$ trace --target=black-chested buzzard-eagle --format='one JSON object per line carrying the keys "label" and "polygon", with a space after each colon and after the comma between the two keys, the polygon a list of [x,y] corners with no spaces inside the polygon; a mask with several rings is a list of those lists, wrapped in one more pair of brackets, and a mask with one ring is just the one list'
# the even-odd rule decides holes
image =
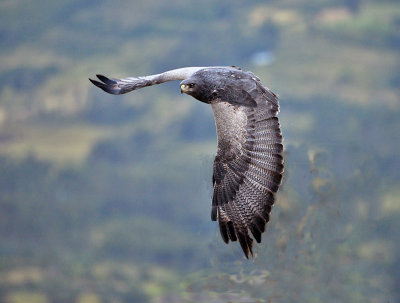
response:
{"label": "black-chested buzzard-eagle", "polygon": [[92,83],[108,93],[117,95],[126,93],[144,87],[175,80],[181,80],[181,92],[190,95],[200,101],[211,105],[214,113],[218,142],[217,151],[213,166],[213,193],[211,215],[213,221],[218,220],[221,236],[226,243],[238,240],[247,258],[253,254],[252,247],[253,240],[249,235],[249,230],[257,242],[261,243],[261,235],[265,230],[274,201],[274,195],[277,191],[281,183],[284,169],[282,153],[283,149],[282,143],[283,139],[278,118],[279,105],[277,96],[261,84],[260,80],[251,72],[245,72],[236,67],[187,67],[169,71],[159,74],[142,77],[131,77],[123,79],[111,79],[101,75],[96,75],[101,82],[90,79]]}

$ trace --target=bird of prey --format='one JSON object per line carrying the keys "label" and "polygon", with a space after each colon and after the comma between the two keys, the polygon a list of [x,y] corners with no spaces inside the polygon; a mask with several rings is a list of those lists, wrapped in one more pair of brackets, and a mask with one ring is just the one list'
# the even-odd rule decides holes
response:
{"label": "bird of prey", "polygon": [[96,75],[100,81],[89,79],[92,83],[106,92],[115,95],[124,94],[137,89],[169,81],[183,80],[180,84],[181,93],[185,93],[200,101],[211,105],[214,114],[217,136],[217,151],[213,166],[213,192],[211,212],[211,219],[218,222],[221,235],[225,243],[238,240],[246,257],[253,256],[253,240],[249,234],[249,230],[256,242],[261,243],[261,236],[270,217],[271,209],[274,203],[274,196],[281,184],[284,170],[282,135],[277,115],[279,111],[278,97],[261,83],[259,78],[251,72],[246,72],[237,67],[188,67],[171,70],[160,74],[141,77],[132,77],[121,79],[108,78],[102,75]]}

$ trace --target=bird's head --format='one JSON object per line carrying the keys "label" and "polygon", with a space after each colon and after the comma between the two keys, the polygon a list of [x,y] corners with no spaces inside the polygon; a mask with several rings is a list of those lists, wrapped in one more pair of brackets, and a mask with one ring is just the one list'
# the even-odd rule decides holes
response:
{"label": "bird's head", "polygon": [[181,93],[185,93],[195,98],[200,101],[205,103],[209,103],[213,100],[217,98],[217,91],[214,86],[205,79],[201,77],[196,76],[192,76],[184,80],[180,84]]}
{"label": "bird's head", "polygon": [[195,91],[197,88],[195,90],[196,83],[187,80],[185,80],[180,83],[181,93],[185,93],[191,95],[191,93]]}

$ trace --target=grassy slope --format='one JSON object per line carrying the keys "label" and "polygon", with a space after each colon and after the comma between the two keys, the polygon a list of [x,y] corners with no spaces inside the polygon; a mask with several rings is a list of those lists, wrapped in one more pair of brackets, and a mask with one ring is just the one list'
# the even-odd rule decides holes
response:
{"label": "grassy slope", "polygon": [[[363,106],[375,106],[378,101],[380,106],[398,108],[398,90],[388,88],[385,81],[392,73],[398,58],[398,51],[382,48],[371,48],[359,43],[350,43],[346,40],[335,38],[327,38],[320,28],[328,25],[330,30],[341,30],[343,26],[350,27],[353,21],[355,30],[370,19],[383,26],[392,17],[398,15],[399,11],[393,4],[380,5],[378,11],[375,4],[366,4],[356,16],[349,15],[345,21],[323,21],[329,14],[323,12],[311,19],[297,11],[286,8],[275,8],[274,3],[260,5],[248,10],[244,22],[251,30],[260,23],[273,20],[280,28],[280,41],[274,62],[269,68],[250,66],[272,89],[280,94],[283,100],[296,98],[305,100],[309,98],[334,96],[338,100]],[[89,94],[93,94],[93,88],[85,79],[96,72],[106,72],[111,75],[147,74],[151,66],[143,64],[159,56],[156,51],[162,41],[167,47],[163,52],[168,52],[168,47],[183,38],[177,36],[173,39],[164,39],[160,36],[123,41],[118,37],[114,41],[123,44],[119,47],[115,47],[113,52],[99,53],[93,48],[90,54],[76,57],[70,52],[61,52],[56,44],[65,33],[68,37],[74,33],[71,25],[82,28],[83,17],[92,20],[95,15],[106,20],[109,12],[98,9],[94,11],[79,10],[54,27],[44,29],[43,25],[38,24],[32,30],[38,38],[33,41],[29,39],[19,41],[15,51],[4,51],[0,59],[0,64],[2,72],[29,67],[37,69],[53,66],[58,70],[57,74],[44,80],[39,87],[34,86],[36,79],[29,79],[27,84],[32,86],[28,92],[4,85],[2,91],[1,116],[11,127],[3,128],[2,135],[9,137],[9,129],[21,129],[24,122],[23,117],[49,112],[70,116],[80,112],[85,108]],[[30,125],[31,132],[19,132],[18,139],[7,140],[1,152],[5,154],[22,155],[28,151],[38,153],[40,158],[51,157],[51,153],[44,154],[55,145],[63,149],[63,144],[68,145],[69,155],[57,157],[59,161],[67,160],[82,161],[87,154],[87,150],[99,137],[92,131],[86,131],[74,136],[74,131],[79,131],[78,127],[72,126],[67,136],[57,131],[51,132],[41,132],[42,125]],[[138,94],[125,97],[123,102],[143,102],[150,94]],[[178,94],[174,92],[168,91],[165,105],[177,108],[173,103]],[[102,24],[100,30],[112,44],[112,38],[107,31],[107,24]],[[50,17],[55,18],[62,7],[56,5],[53,11],[49,7]],[[13,18],[19,8],[8,9],[8,17]],[[19,25],[24,28],[32,26],[36,19],[32,17],[27,24]],[[274,14],[258,16],[263,11],[273,11]],[[159,26],[169,34],[174,30]],[[128,28],[134,24],[118,24]],[[41,43],[49,45],[44,51]],[[17,119],[18,127],[11,125]],[[184,100],[178,106],[185,104],[189,100]],[[153,112],[157,116],[157,104]],[[166,119],[164,110],[161,119]],[[113,134],[113,129],[105,133]],[[59,128],[69,127],[64,125]]]}
{"label": "grassy slope", "polygon": [[[214,28],[223,33],[228,21],[211,14],[177,3],[162,6],[158,1],[147,1],[136,11],[126,1],[92,5],[88,0],[83,8],[78,2],[55,2],[49,7],[47,2],[40,1],[28,8],[26,1],[4,1],[2,5],[1,28],[19,38],[13,40],[7,35],[10,47],[2,50],[0,58],[0,76],[7,74],[0,92],[1,154],[19,158],[31,153],[64,167],[86,164],[87,157],[99,141],[118,138],[122,140],[145,130],[151,138],[151,156],[157,160],[117,167],[111,165],[91,171],[90,180],[101,179],[93,187],[93,195],[104,204],[113,184],[101,184],[107,180],[100,172],[106,170],[115,178],[115,185],[123,186],[129,196],[140,202],[140,195],[130,182],[134,180],[145,193],[151,195],[152,191],[146,184],[165,186],[164,180],[172,180],[170,186],[179,194],[179,201],[186,201],[186,192],[178,186],[193,172],[208,185],[208,173],[199,168],[198,161],[209,163],[213,160],[206,158],[215,151],[215,138],[207,136],[200,143],[182,139],[179,134],[182,121],[200,112],[212,122],[211,112],[203,106],[196,106],[190,98],[179,95],[176,86],[163,87],[115,98],[97,91],[85,80],[99,71],[113,75],[133,75],[157,72],[161,66],[173,67],[190,61],[190,55],[174,52],[205,18],[210,23],[203,28],[207,34]],[[251,66],[246,57],[242,57],[240,62],[231,62],[252,70],[273,90],[280,94],[283,109],[281,116],[288,144],[302,145],[307,139],[318,145],[312,138],[319,120],[307,106],[309,101],[337,102],[342,110],[363,109],[362,114],[373,112],[378,105],[394,111],[399,111],[399,90],[388,83],[399,59],[398,51],[381,44],[373,47],[365,43],[366,32],[373,22],[386,30],[386,23],[399,15],[398,5],[387,3],[378,5],[373,2],[363,2],[359,14],[336,19],[331,15],[342,14],[328,9],[315,14],[306,13],[305,3],[295,1],[282,1],[265,4],[250,4],[242,10],[240,25],[244,33],[250,33],[266,22],[272,22],[280,28],[280,36],[273,64],[269,66]],[[91,261],[91,252],[107,253],[107,245],[136,254],[136,244],[144,234],[152,238],[150,243],[173,264],[175,253],[164,238],[182,239],[176,245],[185,249],[178,255],[193,254],[190,246],[200,242],[190,238],[196,233],[173,229],[185,226],[179,223],[164,231],[164,237],[153,232],[165,226],[151,214],[130,214],[137,219],[131,223],[122,209],[115,208],[121,213],[109,220],[98,219],[89,231],[87,260],[70,252],[60,254],[62,273],[45,269],[47,265],[21,267],[20,260],[11,258],[0,276],[2,287],[11,287],[16,290],[7,294],[11,303],[25,302],[27,297],[38,302],[47,302],[45,295],[56,297],[52,288],[66,292],[67,301],[94,302],[115,296],[128,296],[130,288],[138,296],[145,294],[151,298],[177,292],[179,280],[172,268],[137,266],[125,261],[114,263]],[[312,284],[315,267],[329,264],[328,260],[318,259],[321,264],[313,264],[310,234],[303,222],[310,218],[318,227],[318,206],[304,211],[294,202],[301,199],[302,193],[289,185],[281,197],[282,207],[274,219],[292,218],[298,225],[298,237],[306,260],[295,270]],[[256,275],[261,281],[247,284],[245,275],[222,277],[195,280],[195,285],[183,289],[187,298],[197,291],[215,296],[220,290],[217,283],[233,285],[236,290],[245,285],[240,297],[253,288],[253,295],[265,299],[262,285],[269,285],[269,273],[262,272]],[[372,239],[355,250],[346,242],[332,248],[345,252],[338,269],[353,261],[358,267],[357,258],[373,261],[380,258],[390,264],[394,249],[389,241]],[[104,105],[105,116],[110,109],[107,103],[115,102],[116,107],[131,108],[143,114],[121,123],[90,123],[84,114],[94,107],[94,101]],[[292,243],[288,231],[277,223],[272,226],[268,250],[275,249],[285,256],[285,247]],[[204,205],[204,188],[197,184],[194,190],[198,195],[194,199],[195,207],[187,211],[187,221],[200,216],[208,220],[208,205]],[[223,263],[224,249],[216,237],[208,240],[218,246],[209,248],[209,242],[196,245],[200,255],[213,252],[212,262]],[[393,202],[393,184],[387,183],[388,190],[382,212],[384,218],[398,211]],[[372,212],[367,197],[359,196],[357,200],[357,211],[368,220],[366,213]],[[359,124],[362,119],[346,120],[349,132],[361,132],[371,124]],[[355,224],[342,229],[354,242],[363,241]],[[170,221],[181,220],[177,211],[183,207],[179,205],[162,213]],[[25,74],[27,67],[37,72],[20,83],[9,80]],[[40,293],[20,292],[24,285],[35,285]],[[387,282],[379,273],[370,280],[377,285]],[[364,278],[353,274],[347,283],[355,285]],[[50,67],[57,71],[48,78],[43,70]],[[77,231],[65,240],[72,242],[83,231]],[[142,201],[168,205],[169,196],[160,201]],[[318,189],[325,181],[315,177],[314,184]],[[305,102],[305,107],[290,106],[290,102]],[[194,60],[206,60],[199,52],[193,55]],[[352,302],[362,302],[363,297],[357,293]],[[390,128],[395,131],[398,124],[391,121]],[[182,109],[172,115],[171,107]],[[295,175],[297,169],[292,166],[289,173]],[[206,284],[196,291],[200,280]],[[71,297],[71,293],[80,293],[79,298]],[[168,12],[165,17],[159,17],[162,12]],[[126,233],[120,241],[121,230]],[[329,144],[325,142],[323,147],[330,149]],[[54,199],[62,199],[62,192]],[[148,222],[148,226],[134,222]],[[271,256],[265,251],[264,259]],[[337,110],[334,105],[327,110]],[[359,147],[356,143],[348,149]],[[122,201],[129,198],[117,196]],[[385,251],[376,250],[380,245]],[[189,24],[182,28],[181,22]],[[308,289],[312,294],[318,290]]]}

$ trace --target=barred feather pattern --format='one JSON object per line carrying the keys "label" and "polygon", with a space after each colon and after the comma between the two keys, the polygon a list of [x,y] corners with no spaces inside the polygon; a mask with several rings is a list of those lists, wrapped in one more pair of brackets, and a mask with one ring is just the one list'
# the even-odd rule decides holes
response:
{"label": "barred feather pattern", "polygon": [[218,220],[221,235],[224,242],[239,241],[246,258],[253,254],[253,238],[260,244],[261,236],[269,220],[274,200],[274,195],[278,190],[281,183],[284,170],[282,135],[279,121],[277,117],[279,106],[277,96],[262,85],[257,78],[253,78],[253,82],[244,83],[248,87],[247,92],[256,103],[256,107],[238,105],[240,100],[229,101],[222,98],[211,104],[214,111],[218,140],[218,151],[214,162],[213,181],[213,195],[211,217],[213,221]]}

